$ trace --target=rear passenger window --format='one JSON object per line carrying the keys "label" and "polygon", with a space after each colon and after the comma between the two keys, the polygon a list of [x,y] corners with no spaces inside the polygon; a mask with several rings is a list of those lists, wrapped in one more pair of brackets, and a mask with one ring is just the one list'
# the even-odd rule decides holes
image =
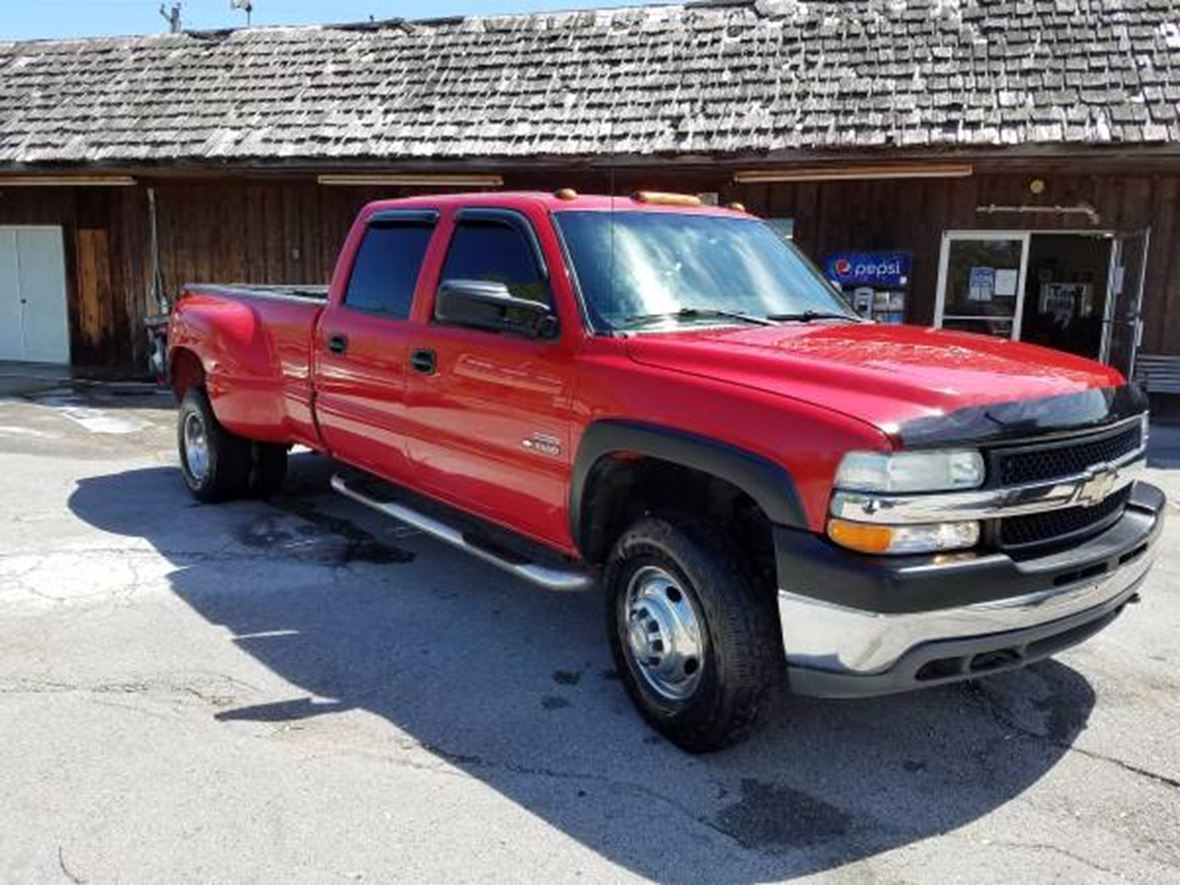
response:
{"label": "rear passenger window", "polygon": [[475,280],[505,283],[513,296],[545,304],[549,303],[549,293],[534,251],[520,230],[509,224],[491,221],[465,221],[459,223],[452,238],[441,280]]}
{"label": "rear passenger window", "polygon": [[348,307],[377,313],[399,319],[408,318],[416,283],[433,229],[432,225],[417,223],[382,223],[370,225],[365,234],[354,262],[344,302]]}

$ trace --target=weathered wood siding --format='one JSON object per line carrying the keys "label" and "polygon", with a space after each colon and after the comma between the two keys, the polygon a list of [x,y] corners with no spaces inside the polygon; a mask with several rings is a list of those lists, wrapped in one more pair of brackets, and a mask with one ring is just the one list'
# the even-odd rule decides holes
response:
{"label": "weathered wood siding", "polygon": [[[1180,175],[1051,175],[1046,192],[1034,198],[1027,189],[1031,174],[982,174],[954,180],[862,181],[744,186],[729,184],[730,174],[719,167],[697,171],[669,168],[662,171],[524,171],[506,175],[506,187],[548,189],[571,186],[583,192],[628,192],[641,187],[693,192],[716,191],[723,201],[740,200],[760,216],[794,218],[796,242],[817,261],[839,249],[901,249],[915,255],[909,319],[917,323],[932,323],[941,233],[948,229],[1055,229],[1088,227],[1084,217],[1036,214],[990,215],[976,212],[979,205],[1061,205],[1092,204],[1102,216],[1098,229],[1129,230],[1151,226],[1152,238],[1147,274],[1145,351],[1180,355]],[[186,282],[327,283],[340,246],[358,209],[368,201],[410,193],[396,188],[322,187],[306,176],[300,180],[162,179],[151,183],[157,199],[162,270],[170,297]],[[151,298],[147,182],[124,188],[0,188],[0,224],[57,224],[65,229],[72,357],[74,365],[137,370],[144,365],[146,342],[141,319],[157,309]]]}
{"label": "weathered wood siding", "polygon": [[[244,182],[204,181],[154,184],[157,203],[161,267],[168,296],[174,297],[183,283],[197,281],[273,283],[326,282],[331,276],[337,251],[357,210],[366,202],[387,194],[373,189],[325,189],[312,182]],[[145,363],[147,342],[142,319],[158,310],[152,295],[148,190],[146,186],[116,188],[21,187],[0,190],[0,225],[59,224],[64,230],[72,362],[79,367],[139,370]]]}

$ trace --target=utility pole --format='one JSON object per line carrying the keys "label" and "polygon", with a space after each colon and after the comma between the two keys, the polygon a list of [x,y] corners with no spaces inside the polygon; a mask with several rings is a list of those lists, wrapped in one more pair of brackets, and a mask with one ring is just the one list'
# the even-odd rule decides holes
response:
{"label": "utility pole", "polygon": [[252,0],[230,0],[231,9],[235,9],[245,11],[247,18],[247,27],[251,27],[253,5]]}
{"label": "utility pole", "polygon": [[166,11],[165,5],[161,4],[159,12],[164,19],[169,22],[170,32],[176,34],[182,32],[181,15],[181,2],[175,2],[172,7],[170,12]]}

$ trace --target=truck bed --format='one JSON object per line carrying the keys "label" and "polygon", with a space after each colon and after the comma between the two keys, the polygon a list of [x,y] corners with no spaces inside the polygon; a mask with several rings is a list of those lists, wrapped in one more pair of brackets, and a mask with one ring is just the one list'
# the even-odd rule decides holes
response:
{"label": "truck bed", "polygon": [[236,283],[232,284],[218,283],[189,283],[182,288],[186,294],[198,293],[238,298],[295,299],[326,303],[329,291],[329,285],[296,284],[267,285]]}
{"label": "truck bed", "polygon": [[223,424],[236,434],[260,441],[286,442],[295,441],[318,447],[319,439],[311,413],[312,342],[319,316],[328,302],[328,287],[312,285],[271,285],[204,283],[186,285],[172,315],[169,337],[174,353],[185,348],[202,355],[208,393]]}

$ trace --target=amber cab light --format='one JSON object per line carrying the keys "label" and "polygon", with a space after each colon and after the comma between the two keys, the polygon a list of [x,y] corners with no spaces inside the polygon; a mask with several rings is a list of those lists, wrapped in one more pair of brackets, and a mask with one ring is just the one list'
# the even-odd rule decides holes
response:
{"label": "amber cab light", "polygon": [[632,195],[632,199],[640,203],[685,206],[702,206],[701,198],[695,195],[650,191],[637,191]]}
{"label": "amber cab light", "polygon": [[571,188],[563,188],[556,191],[554,194],[555,198],[565,201],[571,201],[577,199],[578,195],[577,191]]}

